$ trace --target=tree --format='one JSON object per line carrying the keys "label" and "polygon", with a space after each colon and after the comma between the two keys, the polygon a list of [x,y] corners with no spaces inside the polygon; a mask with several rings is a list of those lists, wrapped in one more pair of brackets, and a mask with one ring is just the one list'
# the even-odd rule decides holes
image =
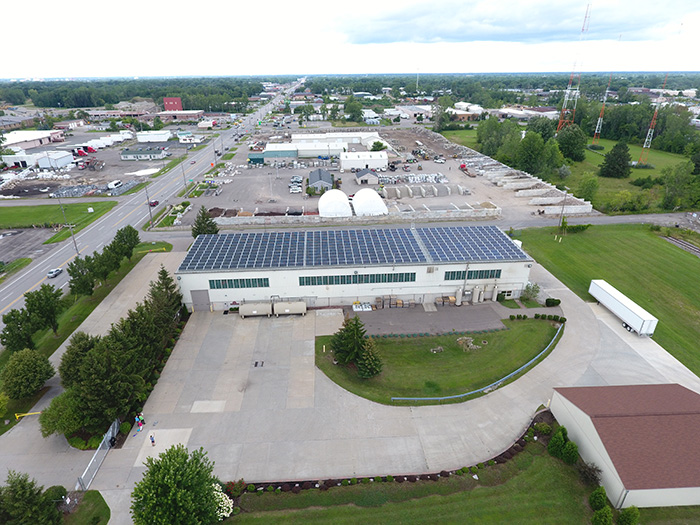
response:
{"label": "tree", "polygon": [[365,349],[365,341],[364,337],[366,332],[363,324],[356,314],[353,318],[345,320],[340,330],[332,337],[330,345],[336,359],[339,363],[346,364],[355,362]]}
{"label": "tree", "polygon": [[594,174],[590,173],[585,173],[582,178],[579,184],[578,189],[576,193],[578,197],[587,201],[592,202],[595,197],[597,192],[599,188],[599,180]]}
{"label": "tree", "polygon": [[35,480],[30,480],[28,475],[9,470],[7,475],[6,486],[0,487],[0,523],[18,525],[31,525],[35,524],[50,525],[59,525],[63,522],[63,518],[55,503],[51,501],[43,491],[43,486],[38,486]]}
{"label": "tree", "polygon": [[528,132],[538,133],[542,138],[544,142],[546,142],[555,137],[556,129],[555,121],[546,117],[535,117],[529,121],[526,128]]}
{"label": "tree", "polygon": [[179,312],[182,305],[182,295],[174,280],[162,264],[158,274],[158,280],[150,282],[149,292],[146,302],[154,317],[154,322],[158,331],[161,345],[165,344],[166,340],[172,336],[179,320]]}
{"label": "tree", "polygon": [[148,457],[145,462],[147,469],[142,478],[136,485],[132,493],[131,514],[136,525],[169,525],[181,523],[208,524],[217,522],[217,502],[211,485],[217,481],[213,475],[214,464],[207,457],[202,448],[194,451],[190,454],[182,444],[178,444],[159,454],[158,458]]}
{"label": "tree", "polygon": [[434,123],[433,131],[440,132],[450,123],[451,117],[447,110],[454,105],[454,100],[450,95],[445,95],[438,98],[435,105],[433,105],[432,110],[433,114],[432,119]]}
{"label": "tree", "polygon": [[639,523],[640,515],[639,509],[635,506],[631,506],[621,510],[616,521],[617,525],[636,525]]}
{"label": "tree", "polygon": [[605,156],[603,162],[600,167],[599,175],[603,177],[616,178],[626,178],[630,176],[631,170],[630,163],[631,159],[628,146],[625,142],[618,142]]}
{"label": "tree", "polygon": [[537,133],[528,132],[523,139],[519,141],[515,154],[515,158],[514,167],[533,175],[538,175],[543,169],[543,158],[544,142],[541,136]]}
{"label": "tree", "polygon": [[548,451],[551,455],[555,457],[560,458],[564,447],[566,443],[566,439],[563,432],[559,431],[563,427],[559,427],[556,432],[552,436],[548,444]]}
{"label": "tree", "polygon": [[379,353],[378,354],[374,340],[371,338],[365,341],[364,349],[358,357],[356,363],[359,378],[366,379],[380,375],[383,365]]}
{"label": "tree", "polygon": [[540,288],[538,284],[534,283],[528,283],[523,290],[520,296],[521,300],[528,301],[535,300],[540,292]]}
{"label": "tree", "polygon": [[662,179],[664,182],[664,193],[661,205],[663,209],[670,210],[681,208],[687,208],[696,206],[700,201],[700,177],[692,175],[693,167],[692,161],[667,167],[662,170]]}
{"label": "tree", "polygon": [[606,491],[603,486],[599,486],[590,494],[589,499],[589,505],[594,511],[599,510],[605,507],[608,503]]}
{"label": "tree", "polygon": [[329,119],[332,121],[338,120],[339,110],[338,104],[333,104],[330,109],[329,114]]}
{"label": "tree", "polygon": [[387,145],[384,143],[380,141],[376,141],[372,144],[370,152],[371,151],[381,151],[387,149]]}
{"label": "tree", "polygon": [[562,450],[562,455],[561,459],[568,465],[574,465],[577,461],[579,456],[578,452],[578,448],[575,442],[569,440],[564,446]]}
{"label": "tree", "polygon": [[5,325],[0,335],[0,341],[6,349],[12,352],[18,351],[27,348],[33,349],[35,346],[32,337],[36,330],[37,320],[25,308],[20,309],[12,309],[7,314],[3,315],[2,320]]}
{"label": "tree", "polygon": [[61,361],[58,369],[62,386],[67,389],[74,385],[80,376],[80,370],[84,359],[87,354],[100,340],[100,336],[93,336],[79,330],[73,334],[66,349],[61,358]]}
{"label": "tree", "polygon": [[58,326],[58,316],[60,311],[62,291],[49,284],[43,284],[38,290],[25,293],[25,307],[30,314],[38,320],[37,328],[50,327],[56,335]]}
{"label": "tree", "polygon": [[348,119],[348,120],[356,122],[362,122],[362,103],[358,101],[352,95],[346,99],[344,106],[344,112]]}
{"label": "tree", "polygon": [[80,405],[80,400],[73,389],[68,389],[57,396],[53,398],[49,406],[43,410],[39,416],[40,429],[43,437],[47,437],[53,434],[70,435],[80,430],[83,426],[83,418]]}
{"label": "tree", "polygon": [[56,373],[46,356],[41,355],[38,351],[27,348],[16,352],[11,355],[9,360],[0,374],[0,379],[3,383],[3,390],[10,398],[15,400],[24,398],[33,394],[43,387],[44,383]]}
{"label": "tree", "polygon": [[133,254],[133,251],[140,242],[138,231],[133,226],[129,225],[117,231],[113,240],[110,246],[114,246],[116,252],[130,260]]}
{"label": "tree", "polygon": [[74,295],[91,295],[95,285],[95,276],[92,270],[92,259],[89,255],[84,258],[77,257],[68,264],[67,271],[71,278],[69,283],[71,291]]}
{"label": "tree", "polygon": [[559,144],[560,150],[564,157],[572,160],[578,162],[585,160],[585,153],[587,138],[585,134],[578,125],[572,124],[559,131],[559,132],[556,138]]}
{"label": "tree", "polygon": [[192,228],[192,235],[195,239],[202,234],[217,234],[219,230],[218,227],[204,206],[201,206]]}

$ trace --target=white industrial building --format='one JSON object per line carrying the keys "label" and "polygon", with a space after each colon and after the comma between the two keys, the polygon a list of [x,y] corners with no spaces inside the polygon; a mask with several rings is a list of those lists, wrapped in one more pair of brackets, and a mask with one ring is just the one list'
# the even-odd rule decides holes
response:
{"label": "white industrial building", "polygon": [[26,130],[12,131],[4,135],[4,141],[2,146],[4,149],[25,150],[46,145],[55,142],[61,142],[65,140],[64,131],[59,129],[54,130]]}
{"label": "white industrial building", "polygon": [[558,422],[567,428],[569,438],[577,444],[580,456],[587,462],[594,464],[601,469],[601,482],[614,508],[635,507],[661,507],[687,505],[700,505],[700,402],[700,395],[678,384],[652,384],[616,386],[554,388],[551,409]]}
{"label": "white industrial building", "polygon": [[55,170],[64,168],[71,165],[74,160],[72,153],[65,151],[48,151],[41,154],[37,155],[36,161],[39,168]]}
{"label": "white industrial building", "polygon": [[336,189],[331,189],[327,191],[320,197],[318,205],[319,216],[324,217],[352,217],[352,210],[350,206],[349,200],[346,194],[340,190]]}
{"label": "white industrial building", "polygon": [[455,296],[457,304],[495,300],[498,293],[517,298],[528,282],[533,260],[496,226],[453,227],[290,231],[198,235],[176,273],[185,304],[191,310],[222,310],[236,304],[277,300],[303,301],[310,307],[351,304],[356,301],[373,302],[379,297],[390,296],[419,303],[429,302],[446,295]]}
{"label": "white industrial building", "polygon": [[375,170],[388,167],[388,156],[386,151],[366,151],[364,152],[346,152],[340,154],[340,169],[349,170],[353,168],[357,170],[368,169],[373,169]]}
{"label": "white industrial building", "polygon": [[156,130],[152,131],[145,131],[136,133],[137,138],[137,142],[141,143],[156,142],[164,142],[168,141],[171,137],[171,131],[167,130]]}
{"label": "white industrial building", "polygon": [[388,215],[388,208],[379,194],[376,190],[369,188],[363,188],[354,195],[352,202],[352,206],[356,215],[359,216],[377,216]]}

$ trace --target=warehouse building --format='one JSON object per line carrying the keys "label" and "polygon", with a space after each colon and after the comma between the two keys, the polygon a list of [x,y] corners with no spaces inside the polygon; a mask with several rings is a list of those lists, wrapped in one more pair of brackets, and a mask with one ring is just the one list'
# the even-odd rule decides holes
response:
{"label": "warehouse building", "polygon": [[166,158],[167,152],[161,148],[141,148],[133,149],[125,148],[120,155],[121,160],[129,161],[134,160],[157,160]]}
{"label": "warehouse building", "polygon": [[700,395],[678,384],[651,384],[643,385],[555,388],[550,408],[558,422],[567,428],[569,438],[577,444],[580,455],[586,462],[593,463],[601,469],[601,482],[614,508],[635,507],[661,507],[700,504]]}
{"label": "warehouse building", "polygon": [[353,169],[360,170],[364,169],[377,170],[382,168],[386,169],[388,165],[388,156],[386,151],[366,151],[364,152],[346,152],[340,154],[340,167],[345,170],[349,170]]}
{"label": "warehouse building", "polygon": [[185,303],[190,310],[224,310],[235,304],[277,301],[303,301],[309,307],[347,305],[357,301],[375,303],[376,299],[387,296],[417,303],[431,303],[444,296],[454,296],[457,304],[495,300],[499,292],[508,297],[518,297],[528,281],[533,260],[496,226],[291,231],[199,235],[175,274]]}

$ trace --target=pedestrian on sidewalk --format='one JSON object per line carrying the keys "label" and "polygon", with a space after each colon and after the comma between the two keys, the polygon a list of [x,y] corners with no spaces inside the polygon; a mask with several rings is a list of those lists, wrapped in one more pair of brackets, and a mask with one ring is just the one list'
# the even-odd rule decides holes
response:
{"label": "pedestrian on sidewalk", "polygon": [[143,424],[139,419],[138,422],[138,427],[137,432],[140,432],[142,430]]}
{"label": "pedestrian on sidewalk", "polygon": [[149,436],[152,446],[155,447],[155,438],[153,433]]}
{"label": "pedestrian on sidewalk", "polygon": [[143,413],[139,413],[138,417],[141,422],[141,423],[145,425],[145,420],[143,416]]}

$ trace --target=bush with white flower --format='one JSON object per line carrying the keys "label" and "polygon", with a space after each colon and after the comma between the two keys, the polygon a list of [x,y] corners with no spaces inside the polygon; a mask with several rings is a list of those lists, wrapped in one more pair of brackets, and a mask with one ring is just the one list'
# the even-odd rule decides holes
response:
{"label": "bush with white flower", "polygon": [[213,483],[212,485],[214,492],[214,498],[216,502],[217,506],[217,511],[216,509],[217,516],[220,521],[230,516],[233,510],[234,504],[233,500],[226,495],[222,490],[221,486],[217,483]]}

